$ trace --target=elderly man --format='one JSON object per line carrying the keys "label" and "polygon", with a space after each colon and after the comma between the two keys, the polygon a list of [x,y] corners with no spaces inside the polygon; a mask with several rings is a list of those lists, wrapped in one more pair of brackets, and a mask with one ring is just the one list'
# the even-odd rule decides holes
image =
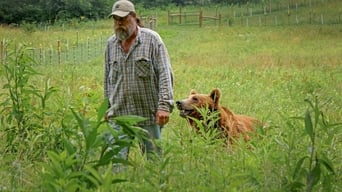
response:
{"label": "elderly man", "polygon": [[[106,116],[106,118],[115,130],[121,130],[118,125],[111,121],[111,117],[130,115],[144,116],[147,120],[138,125],[146,130],[150,139],[142,142],[141,147],[142,151],[147,153],[147,158],[149,158],[151,153],[160,153],[160,146],[155,146],[151,140],[161,140],[161,128],[168,123],[170,114],[174,108],[173,93],[173,74],[169,57],[167,50],[159,34],[149,29],[140,27],[138,21],[133,2],[125,0],[120,0],[114,3],[110,17],[113,17],[115,34],[109,38],[105,52],[104,95],[109,101],[110,109]],[[120,153],[122,158],[127,159],[129,149],[125,148]],[[125,138],[125,135],[120,136]]]}

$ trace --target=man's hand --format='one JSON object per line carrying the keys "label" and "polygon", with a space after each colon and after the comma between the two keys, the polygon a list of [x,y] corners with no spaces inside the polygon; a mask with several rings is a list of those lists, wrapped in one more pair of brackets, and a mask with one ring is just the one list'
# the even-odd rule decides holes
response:
{"label": "man's hand", "polygon": [[108,113],[106,113],[104,117],[105,122],[108,122],[109,118]]}
{"label": "man's hand", "polygon": [[156,120],[158,125],[162,126],[168,123],[170,114],[169,112],[161,110],[158,110],[156,116]]}

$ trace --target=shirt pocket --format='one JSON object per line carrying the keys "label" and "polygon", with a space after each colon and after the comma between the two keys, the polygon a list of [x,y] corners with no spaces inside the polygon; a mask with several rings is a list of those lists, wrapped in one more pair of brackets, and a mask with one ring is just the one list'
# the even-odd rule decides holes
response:
{"label": "shirt pocket", "polygon": [[109,72],[108,76],[110,81],[112,82],[110,83],[114,83],[118,78],[118,74],[119,68],[117,61],[113,61],[109,63]]}
{"label": "shirt pocket", "polygon": [[142,57],[136,59],[135,63],[136,75],[140,78],[146,79],[150,77],[151,75],[152,70],[152,66],[151,62],[148,58]]}

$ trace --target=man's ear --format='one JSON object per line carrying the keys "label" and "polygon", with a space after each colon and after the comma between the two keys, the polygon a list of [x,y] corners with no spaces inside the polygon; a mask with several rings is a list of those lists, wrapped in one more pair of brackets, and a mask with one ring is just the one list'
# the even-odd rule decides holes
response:
{"label": "man's ear", "polygon": [[135,12],[130,12],[129,14],[135,18],[137,17],[135,16],[137,16]]}
{"label": "man's ear", "polygon": [[212,90],[209,96],[212,98],[216,106],[219,106],[219,100],[221,96],[221,92],[220,89],[216,88]]}

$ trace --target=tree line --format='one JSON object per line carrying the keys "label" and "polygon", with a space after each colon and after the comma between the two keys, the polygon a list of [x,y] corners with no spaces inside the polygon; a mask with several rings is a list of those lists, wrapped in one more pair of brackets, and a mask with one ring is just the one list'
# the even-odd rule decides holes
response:
{"label": "tree line", "polygon": [[[19,24],[25,22],[30,23],[49,22],[53,23],[57,21],[63,21],[71,19],[101,19],[107,17],[111,10],[113,3],[117,0],[0,0],[0,23],[7,24],[13,24],[11,23]],[[223,3],[228,4],[243,4],[249,2],[262,2],[266,0],[130,0],[138,6],[148,9],[148,8],[163,7],[168,6],[172,4],[177,6],[192,5],[198,5],[221,4]]]}

